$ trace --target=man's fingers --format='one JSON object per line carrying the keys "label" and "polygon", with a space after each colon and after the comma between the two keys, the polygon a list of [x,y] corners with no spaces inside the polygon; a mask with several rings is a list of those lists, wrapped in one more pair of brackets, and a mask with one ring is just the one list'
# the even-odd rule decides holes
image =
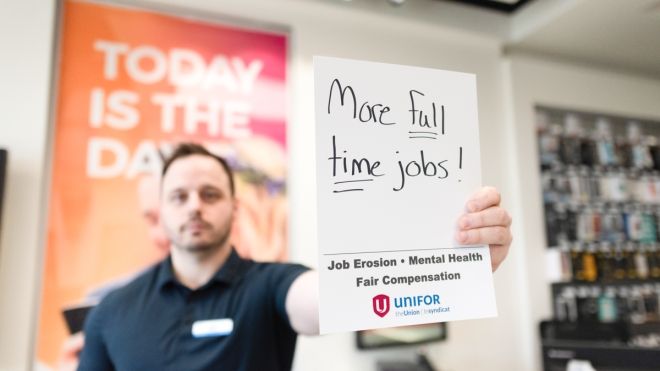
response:
{"label": "man's fingers", "polygon": [[69,353],[77,353],[83,348],[84,344],[84,334],[81,332],[77,332],[65,340],[63,347],[64,350]]}
{"label": "man's fingers", "polygon": [[501,199],[499,192],[493,187],[482,187],[481,189],[472,195],[466,204],[466,208],[468,212],[477,212],[488,208],[494,206],[499,206]]}
{"label": "man's fingers", "polygon": [[500,207],[501,197],[498,191],[492,187],[483,187],[469,198],[466,204],[466,209],[467,213],[461,216],[458,221],[458,225],[459,229],[456,234],[456,240],[459,244],[468,245],[488,245],[490,251],[492,270],[495,271],[507,255],[512,241],[512,236],[510,228],[512,222],[511,217],[506,210]]}
{"label": "man's fingers", "polygon": [[509,227],[511,224],[511,218],[507,211],[500,207],[491,207],[478,212],[462,215],[458,223],[459,228],[463,230],[494,226],[500,226]]}
{"label": "man's fingers", "polygon": [[474,229],[462,230],[457,233],[456,238],[457,242],[464,245],[503,245],[507,246],[510,245],[512,238],[509,228],[502,226],[496,226],[492,227],[476,228]]}

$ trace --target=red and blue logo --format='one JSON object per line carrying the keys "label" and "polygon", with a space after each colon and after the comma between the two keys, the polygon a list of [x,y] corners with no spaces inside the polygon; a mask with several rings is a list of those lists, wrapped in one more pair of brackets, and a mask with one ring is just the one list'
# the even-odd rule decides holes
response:
{"label": "red and blue logo", "polygon": [[[423,307],[437,306],[441,305],[440,296],[439,294],[416,295],[410,296],[395,297],[391,301],[389,296],[384,294],[380,294],[372,297],[372,306],[375,314],[382,318],[390,311],[391,304],[393,304],[395,308],[403,310],[403,312],[396,312],[397,316],[402,315],[420,315],[420,311],[415,308],[421,307],[425,310]],[[440,308],[439,311],[442,312],[448,311],[448,307],[446,308]]]}
{"label": "red and blue logo", "polygon": [[382,318],[389,312],[390,308],[390,297],[384,294],[379,294],[372,298],[373,309],[374,313]]}

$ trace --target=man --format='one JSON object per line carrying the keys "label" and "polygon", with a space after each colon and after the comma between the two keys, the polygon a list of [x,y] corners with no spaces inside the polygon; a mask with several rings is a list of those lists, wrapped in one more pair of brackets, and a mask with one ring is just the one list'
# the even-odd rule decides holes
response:
{"label": "man", "polygon": [[[161,218],[171,244],[170,256],[125,287],[110,294],[91,314],[85,326],[86,339],[79,370],[290,370],[297,334],[318,334],[318,275],[297,264],[259,263],[239,258],[230,243],[230,232],[237,207],[231,172],[224,160],[211,154],[198,144],[181,144],[165,163],[163,170],[161,200]],[[467,206],[468,213],[459,219],[458,241],[463,244],[490,244],[494,270],[505,257],[511,242],[510,217],[499,205],[499,196],[493,188],[485,188],[469,200]]]}

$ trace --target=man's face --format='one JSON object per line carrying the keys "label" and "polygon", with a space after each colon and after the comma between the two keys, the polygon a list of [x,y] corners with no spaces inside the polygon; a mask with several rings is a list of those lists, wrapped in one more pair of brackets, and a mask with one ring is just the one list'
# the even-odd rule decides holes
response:
{"label": "man's face", "polygon": [[162,181],[161,212],[162,222],[173,245],[177,248],[194,253],[208,253],[217,250],[227,242],[230,234],[235,208],[235,200],[231,193],[229,177],[218,161],[210,157],[201,155],[192,155],[175,160],[171,165]]}

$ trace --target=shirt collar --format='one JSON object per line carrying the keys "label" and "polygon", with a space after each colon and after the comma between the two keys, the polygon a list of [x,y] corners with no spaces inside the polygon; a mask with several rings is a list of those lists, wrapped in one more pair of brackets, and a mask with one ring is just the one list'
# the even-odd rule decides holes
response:
{"label": "shirt collar", "polygon": [[[222,283],[230,285],[239,281],[242,277],[252,261],[242,259],[232,247],[230,254],[225,262],[211,278],[209,282],[201,287],[205,287],[215,282]],[[171,257],[169,254],[168,257],[159,264],[159,271],[156,283],[158,288],[162,288],[174,285],[180,285],[174,273]]]}

